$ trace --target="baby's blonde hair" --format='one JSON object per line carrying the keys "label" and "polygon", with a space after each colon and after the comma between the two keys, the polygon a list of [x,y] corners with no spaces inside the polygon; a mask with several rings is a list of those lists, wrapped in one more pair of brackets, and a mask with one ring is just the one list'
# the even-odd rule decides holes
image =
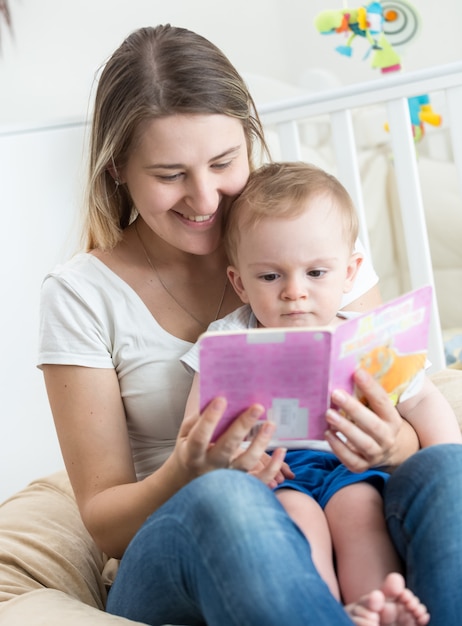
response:
{"label": "baby's blonde hair", "polygon": [[351,197],[337,178],[316,166],[302,162],[267,163],[252,173],[245,188],[232,204],[226,217],[224,225],[224,241],[229,260],[232,264],[237,265],[237,252],[241,233],[248,229],[255,228],[264,218],[296,218],[306,209],[306,203],[310,198],[322,196],[331,201],[327,208],[331,209],[333,205],[339,213],[339,217],[343,222],[344,232],[352,251],[358,235],[358,217]]}

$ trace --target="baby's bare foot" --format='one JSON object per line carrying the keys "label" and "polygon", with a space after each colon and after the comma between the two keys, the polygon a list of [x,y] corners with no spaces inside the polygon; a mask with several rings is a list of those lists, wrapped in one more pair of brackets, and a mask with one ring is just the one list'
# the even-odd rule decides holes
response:
{"label": "baby's bare foot", "polygon": [[384,610],[386,601],[383,591],[375,590],[365,595],[358,601],[345,606],[345,609],[352,621],[357,626],[380,626],[380,613]]}
{"label": "baby's bare foot", "polygon": [[345,609],[356,626],[425,626],[429,621],[430,617],[425,607],[413,593],[405,587],[404,579],[400,574],[392,573],[386,577],[380,589],[371,592],[363,596],[358,602],[347,605]]}
{"label": "baby's bare foot", "polygon": [[410,589],[406,588],[404,579],[399,573],[392,573],[386,577],[381,587],[381,590],[385,598],[385,605],[380,614],[380,626],[425,626],[430,621],[430,616],[426,608],[414,594]]}

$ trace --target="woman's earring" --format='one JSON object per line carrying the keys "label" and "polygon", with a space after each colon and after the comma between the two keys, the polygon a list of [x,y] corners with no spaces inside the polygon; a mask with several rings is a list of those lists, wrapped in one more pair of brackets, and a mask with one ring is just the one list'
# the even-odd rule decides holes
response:
{"label": "woman's earring", "polygon": [[111,156],[112,166],[112,174],[116,187],[116,191],[117,191],[121,183],[121,182],[118,177],[118,173],[117,168],[115,164],[114,158],[115,157]]}

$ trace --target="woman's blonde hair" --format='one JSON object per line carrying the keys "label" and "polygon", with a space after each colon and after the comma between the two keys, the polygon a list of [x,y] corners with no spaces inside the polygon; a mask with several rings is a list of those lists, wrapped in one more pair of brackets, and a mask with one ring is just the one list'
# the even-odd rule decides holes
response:
{"label": "woman's blonde hair", "polygon": [[299,216],[306,208],[307,201],[311,198],[322,196],[330,199],[337,209],[343,222],[345,235],[352,250],[358,235],[358,219],[355,207],[351,198],[347,191],[337,178],[314,165],[302,162],[268,163],[250,174],[248,182],[241,194],[235,199],[229,210],[224,223],[224,242],[229,260],[233,265],[237,265],[237,252],[241,233],[248,229],[255,228],[264,218],[279,218],[290,219]]}
{"label": "woman's blonde hair", "polygon": [[123,231],[137,215],[126,186],[118,184],[117,171],[125,165],[131,148],[135,143],[145,121],[175,114],[223,114],[239,119],[242,123],[247,142],[250,166],[252,170],[252,151],[258,142],[262,151],[268,152],[259,118],[252,98],[242,78],[227,58],[215,45],[196,33],[167,24],[154,27],[142,28],[132,33],[113,54],[107,62],[101,74],[96,92],[90,142],[90,156],[87,192],[87,212],[84,237],[87,250],[95,248],[110,249],[120,241]]}

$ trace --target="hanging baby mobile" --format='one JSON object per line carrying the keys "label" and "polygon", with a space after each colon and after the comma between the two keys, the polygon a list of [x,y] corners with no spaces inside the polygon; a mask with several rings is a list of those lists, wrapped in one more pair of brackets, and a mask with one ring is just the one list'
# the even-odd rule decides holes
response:
{"label": "hanging baby mobile", "polygon": [[[315,27],[321,35],[341,34],[346,40],[335,48],[337,52],[351,58],[354,52],[354,42],[359,37],[365,39],[369,45],[363,59],[370,59],[370,66],[385,74],[401,70],[401,61],[400,50],[413,41],[419,34],[421,27],[421,17],[415,7],[406,0],[384,0],[372,2],[352,9],[345,6],[338,10],[324,10],[315,17]],[[411,122],[415,140],[420,140],[424,134],[424,122],[438,127],[442,122],[441,117],[432,110],[429,98],[426,94],[408,99]]]}

